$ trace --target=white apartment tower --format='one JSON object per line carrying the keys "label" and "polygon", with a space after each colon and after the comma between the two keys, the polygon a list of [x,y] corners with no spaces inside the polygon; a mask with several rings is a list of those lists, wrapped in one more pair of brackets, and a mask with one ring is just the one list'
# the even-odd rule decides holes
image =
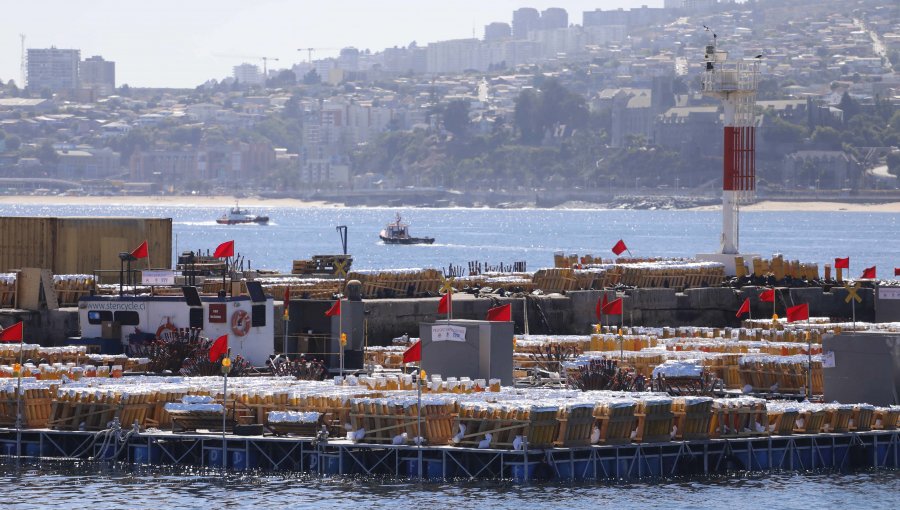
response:
{"label": "white apartment tower", "polygon": [[58,92],[73,91],[79,86],[79,72],[80,50],[74,49],[59,49],[52,47],[48,49],[27,49],[27,87],[32,94],[40,94],[45,91]]}

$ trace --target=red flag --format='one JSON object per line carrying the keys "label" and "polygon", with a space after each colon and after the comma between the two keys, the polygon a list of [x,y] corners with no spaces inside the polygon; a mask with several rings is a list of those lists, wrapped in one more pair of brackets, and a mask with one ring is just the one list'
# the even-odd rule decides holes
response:
{"label": "red flag", "polygon": [[746,298],[736,314],[736,317],[741,317],[742,315],[750,312],[750,302],[749,298]]}
{"label": "red flag", "polygon": [[234,242],[232,239],[231,241],[227,241],[219,245],[214,252],[213,257],[218,258],[226,258],[234,256]]}
{"label": "red flag", "polygon": [[404,351],[403,358],[403,363],[410,363],[414,362],[421,361],[421,341],[416,341],[414,344]]}
{"label": "red flag", "polygon": [[285,288],[283,299],[283,309],[284,307],[283,316],[284,320],[289,320],[290,296],[290,285]]}
{"label": "red flag", "polygon": [[623,240],[620,239],[613,247],[612,250],[614,254],[618,256],[619,255],[623,252],[624,252],[628,249]]}
{"label": "red flag", "polygon": [[19,342],[23,341],[23,324],[21,321],[0,331],[0,342]]}
{"label": "red flag", "polygon": [[861,278],[866,279],[875,279],[876,277],[876,266],[871,266],[873,267],[865,268],[861,277]]}
{"label": "red flag", "polygon": [[609,302],[603,307],[602,312],[608,315],[623,315],[623,307],[622,298],[618,298]]}
{"label": "red flag", "polygon": [[227,354],[228,348],[228,334],[221,336],[215,340],[209,350],[209,360],[212,362],[216,362],[223,356]]}
{"label": "red flag", "polygon": [[341,314],[341,302],[339,298],[325,313],[325,317],[340,316]]}
{"label": "red flag", "polygon": [[895,269],[894,267],[894,276],[900,276],[900,267],[896,267]]}
{"label": "red flag", "polygon": [[488,309],[486,320],[491,321],[511,321],[511,304],[508,304],[499,306]]}
{"label": "red flag", "polygon": [[440,314],[450,314],[451,297],[451,293],[449,292],[442,296],[439,302],[437,313]]}
{"label": "red flag", "polygon": [[140,245],[130,253],[136,259],[141,259],[149,257],[148,248],[148,244],[146,240]]}
{"label": "red flag", "polygon": [[775,293],[774,289],[767,289],[759,294],[759,300],[762,302],[773,302],[774,304],[775,298]]}
{"label": "red flag", "polygon": [[845,269],[849,269],[849,264],[850,258],[848,257],[846,258],[835,258],[834,267],[837,268]]}
{"label": "red flag", "polygon": [[794,306],[787,309],[787,322],[793,322],[803,320],[807,320],[809,317],[808,304],[804,303],[799,305]]}

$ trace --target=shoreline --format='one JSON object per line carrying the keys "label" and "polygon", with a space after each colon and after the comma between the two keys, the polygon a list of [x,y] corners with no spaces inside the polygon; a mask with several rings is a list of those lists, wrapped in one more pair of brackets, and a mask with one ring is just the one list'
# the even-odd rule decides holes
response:
{"label": "shoreline", "polygon": [[[16,204],[23,205],[94,205],[115,206],[119,205],[138,206],[211,207],[218,207],[224,210],[229,209],[234,205],[235,199],[229,196],[30,196],[0,195],[0,205]],[[741,207],[744,212],[873,212],[900,213],[900,202],[866,203],[852,203],[836,201],[820,201],[804,202],[764,200]],[[338,203],[287,198],[272,198],[248,197],[240,200],[240,205],[249,208],[341,208],[348,207]],[[549,209],[556,210],[573,209],[612,210],[604,204],[596,204],[579,202],[576,204],[563,204]],[[667,209],[686,211],[717,211],[722,209],[718,204],[680,209]],[[416,206],[404,205],[399,208],[413,208]],[[536,209],[532,206],[525,206],[520,209]],[[397,208],[384,204],[381,208]],[[357,207],[373,207],[371,206],[353,206]],[[512,208],[501,208],[508,211]]]}

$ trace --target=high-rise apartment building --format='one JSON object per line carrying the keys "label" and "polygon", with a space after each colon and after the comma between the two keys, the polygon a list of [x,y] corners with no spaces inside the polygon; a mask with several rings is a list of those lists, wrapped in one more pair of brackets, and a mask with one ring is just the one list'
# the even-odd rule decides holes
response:
{"label": "high-rise apartment building", "polygon": [[233,67],[233,77],[239,84],[254,85],[259,85],[263,84],[263,77],[258,66],[247,63],[243,63]]}
{"label": "high-rise apartment building", "polygon": [[105,60],[100,56],[93,56],[79,63],[79,72],[80,86],[83,88],[91,88],[98,97],[102,97],[112,95],[115,90],[115,62]]}
{"label": "high-rise apartment building", "polygon": [[508,23],[498,22],[494,22],[485,26],[484,31],[484,42],[492,42],[505,40],[511,38],[511,28]]}
{"label": "high-rise apartment building", "polygon": [[547,30],[549,29],[568,28],[568,15],[566,10],[562,8],[552,7],[542,11],[540,19],[540,28]]}
{"label": "high-rise apartment building", "polygon": [[540,14],[538,10],[533,8],[521,8],[513,11],[512,35],[515,40],[524,40],[528,38],[528,32],[535,30],[540,28]]}
{"label": "high-rise apartment building", "polygon": [[31,94],[40,94],[45,91],[56,92],[74,91],[79,86],[79,72],[80,50],[72,49],[59,49],[52,47],[48,49],[27,49],[27,87]]}

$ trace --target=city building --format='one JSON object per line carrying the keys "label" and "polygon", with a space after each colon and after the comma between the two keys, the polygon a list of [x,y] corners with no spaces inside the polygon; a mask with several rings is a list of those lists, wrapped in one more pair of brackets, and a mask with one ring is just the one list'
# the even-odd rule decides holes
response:
{"label": "city building", "polygon": [[513,11],[512,38],[519,40],[526,40],[529,32],[540,28],[540,14],[538,10],[533,8],[521,8]]}
{"label": "city building", "polygon": [[494,22],[485,26],[484,31],[484,42],[492,42],[505,40],[511,38],[512,30],[508,23],[498,22]]}
{"label": "city building", "polygon": [[27,88],[32,95],[39,95],[48,91],[52,93],[70,93],[79,87],[79,72],[80,50],[74,49],[59,49],[52,47],[48,49],[27,49]]}
{"label": "city building", "polygon": [[80,87],[92,89],[95,96],[100,97],[105,97],[114,94],[115,90],[115,62],[105,60],[100,56],[93,56],[80,62],[79,67],[79,71]]}
{"label": "city building", "polygon": [[259,66],[247,63],[243,63],[233,67],[233,77],[239,84],[250,85],[263,85],[264,78],[260,71]]}
{"label": "city building", "polygon": [[568,14],[566,10],[562,8],[552,7],[541,12],[540,21],[540,28],[544,30],[563,28],[568,28]]}

